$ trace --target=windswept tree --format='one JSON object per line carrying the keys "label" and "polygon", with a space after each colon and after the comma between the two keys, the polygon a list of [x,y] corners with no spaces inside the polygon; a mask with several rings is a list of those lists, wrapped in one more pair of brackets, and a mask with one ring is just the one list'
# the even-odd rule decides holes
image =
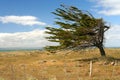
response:
{"label": "windswept tree", "polygon": [[46,37],[49,41],[54,42],[58,42],[59,44],[59,46],[47,46],[46,49],[54,49],[52,50],[61,49],[78,49],[90,47],[97,47],[100,51],[101,56],[106,56],[104,49],[104,44],[103,46],[104,40],[104,33],[109,29],[109,25],[108,27],[103,20],[104,19],[99,18],[99,19],[92,16],[88,11],[84,11],[80,10],[77,8],[73,6],[69,6],[61,5],[61,8],[57,8],[55,12],[52,13],[58,16],[57,17],[55,23],[61,27],[47,27],[45,28],[49,31],[46,31],[46,33],[52,35],[48,37]]}

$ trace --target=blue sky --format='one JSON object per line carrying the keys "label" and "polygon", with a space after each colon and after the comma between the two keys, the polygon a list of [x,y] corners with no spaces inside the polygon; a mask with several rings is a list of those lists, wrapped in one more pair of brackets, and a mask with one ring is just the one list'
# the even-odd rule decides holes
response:
{"label": "blue sky", "polygon": [[56,43],[52,43],[47,41],[44,37],[49,36],[49,35],[44,33],[45,31],[45,26],[57,26],[54,24],[55,18],[56,16],[51,13],[51,12],[55,11],[55,9],[60,7],[60,4],[63,4],[71,6],[75,6],[82,10],[86,10],[93,14],[96,18],[103,18],[107,23],[111,25],[111,26],[110,30],[105,34],[106,41],[105,39],[105,46],[108,47],[120,47],[120,22],[119,24],[120,18],[120,1],[118,0],[1,0],[0,3],[0,48],[12,48],[16,47],[18,48],[25,47],[29,48],[30,47],[43,47],[47,45],[56,45]]}

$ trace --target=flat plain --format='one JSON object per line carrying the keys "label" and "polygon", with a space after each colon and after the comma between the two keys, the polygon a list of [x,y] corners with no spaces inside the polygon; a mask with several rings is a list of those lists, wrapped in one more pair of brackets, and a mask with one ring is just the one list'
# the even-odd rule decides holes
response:
{"label": "flat plain", "polygon": [[[107,56],[108,57],[101,57],[98,49],[89,49],[77,51],[66,50],[62,51],[58,51],[54,53],[51,53],[47,51],[41,51],[37,50],[33,51],[16,51],[4,52],[0,52],[0,80],[120,80],[120,49],[118,48],[107,48],[109,49],[105,49]],[[91,64],[92,62],[92,66],[90,66]]]}

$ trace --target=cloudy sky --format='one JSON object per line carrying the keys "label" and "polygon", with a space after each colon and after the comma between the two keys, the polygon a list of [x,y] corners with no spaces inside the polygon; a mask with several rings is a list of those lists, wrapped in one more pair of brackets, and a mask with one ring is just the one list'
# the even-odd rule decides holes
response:
{"label": "cloudy sky", "polygon": [[51,12],[55,11],[55,9],[60,7],[60,4],[72,5],[77,7],[82,10],[86,10],[90,12],[97,18],[103,18],[107,23],[107,24],[111,25],[110,31],[106,32],[105,37],[106,38],[105,45],[107,47],[120,47],[120,22],[119,24],[120,18],[120,0],[0,0],[0,48],[23,48],[21,47],[28,48],[38,48],[43,47],[47,45],[56,45],[56,43],[52,43],[47,41],[45,38],[46,36],[50,36],[49,35],[44,33],[46,31],[45,28],[47,26],[57,26],[54,24],[55,16]]}

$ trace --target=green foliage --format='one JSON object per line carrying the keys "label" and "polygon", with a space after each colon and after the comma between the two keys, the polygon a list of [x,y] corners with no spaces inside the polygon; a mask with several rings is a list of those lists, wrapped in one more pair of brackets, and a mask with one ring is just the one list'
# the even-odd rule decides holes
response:
{"label": "green foliage", "polygon": [[57,47],[50,46],[46,48],[49,49],[67,49],[72,48],[77,49],[89,47],[94,46],[98,47],[102,47],[103,45],[104,36],[104,32],[110,27],[106,26],[105,25],[105,24],[103,20],[101,19],[97,19],[92,16],[89,12],[80,10],[77,8],[72,6],[68,7],[64,5],[61,5],[62,8],[60,8],[56,9],[56,11],[52,13],[58,16],[56,19],[58,19],[54,22],[61,27],[57,28],[51,27],[47,27],[45,28],[49,31],[46,31],[47,34],[51,34],[51,36],[47,37],[46,38],[50,41],[55,42],[59,42],[60,46],[55,46]]}

